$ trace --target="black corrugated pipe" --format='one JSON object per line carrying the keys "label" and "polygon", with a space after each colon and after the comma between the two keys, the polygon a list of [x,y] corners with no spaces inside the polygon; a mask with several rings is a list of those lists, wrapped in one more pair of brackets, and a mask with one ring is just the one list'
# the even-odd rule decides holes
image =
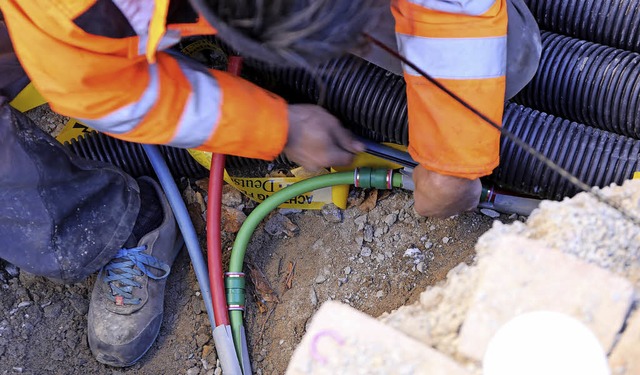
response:
{"label": "black corrugated pipe", "polygon": [[577,39],[549,32],[542,32],[543,52],[538,70],[532,81],[514,98],[516,102],[559,116],[575,121],[635,138],[640,138],[640,54]]}
{"label": "black corrugated pipe", "polygon": [[347,55],[330,61],[318,67],[313,73],[303,69],[285,68],[273,68],[255,61],[247,61],[245,65],[245,74],[262,86],[281,95],[291,101],[303,101],[320,104],[341,119],[346,126],[355,133],[377,141],[383,141],[406,145],[408,141],[408,127],[396,125],[407,123],[407,110],[405,86],[403,78],[353,55]]}
{"label": "black corrugated pipe", "polygon": [[[98,160],[112,164],[134,177],[149,175],[156,175],[141,145],[136,143],[129,143],[98,132],[92,132],[64,144],[69,150],[77,155],[87,159]],[[175,176],[201,178],[208,175],[208,171],[194,160],[186,150],[165,146],[160,146],[161,152],[167,162],[171,172]]]}
{"label": "black corrugated pipe", "polygon": [[[98,132],[93,132],[70,142],[65,142],[65,146],[72,152],[84,158],[106,162],[117,166],[133,177],[138,177],[148,175],[156,175],[141,145],[120,140]],[[203,178],[208,176],[209,172],[198,163],[194,159],[186,150],[162,145],[159,149],[166,160],[172,174],[177,177]],[[268,162],[261,160],[236,157],[227,157],[227,163],[228,167],[242,170],[260,167],[266,168]],[[289,166],[293,164],[281,155],[273,163],[280,166]]]}
{"label": "black corrugated pipe", "polygon": [[[640,141],[566,120],[515,104],[509,104],[505,110],[503,126],[590,185],[600,187],[630,179],[638,167]],[[339,116],[352,119],[352,125],[359,121],[358,128],[364,133],[370,132],[382,138],[392,140],[396,143],[407,144],[406,96],[399,94],[404,92],[404,81],[401,77],[388,73],[383,69],[354,57],[348,57],[334,60],[325,66],[339,72],[340,79],[329,79],[326,88],[327,105]],[[550,199],[558,199],[575,194],[576,189],[534,158],[503,138],[501,148],[501,165],[488,179],[501,186],[524,193]],[[150,165],[139,145],[119,141],[101,134],[95,133],[69,145],[74,152],[88,158],[110,162],[119,166],[134,176],[150,173]],[[264,72],[264,78],[278,82],[290,95],[299,90],[297,97],[303,95],[312,100],[318,93],[315,83],[299,71],[278,71],[276,75],[272,69]],[[190,156],[185,150],[163,147],[162,151],[168,159],[173,173],[178,176],[202,177],[207,174]],[[254,163],[248,159],[239,159],[246,167]],[[326,70],[324,74],[331,78],[331,70]]]}
{"label": "black corrugated pipe", "polygon": [[[509,104],[505,110],[503,126],[519,135],[524,141],[533,146],[592,186],[605,186],[615,182],[619,184],[632,176],[637,167],[640,142],[629,138],[552,116],[515,104]],[[339,117],[356,128],[356,132],[371,132],[375,137],[404,145],[408,145],[405,85],[403,78],[353,56],[348,56],[333,60],[321,66],[316,73],[325,84],[326,107]],[[542,164],[503,137],[501,151],[501,165],[488,179],[506,188],[548,199],[558,199],[576,194],[576,189]],[[311,102],[317,101],[319,97],[317,82],[310,74],[298,69],[275,69],[254,63],[253,70],[260,83],[288,97],[300,99],[301,95]],[[618,114],[621,119],[626,108],[622,106]],[[556,85],[566,83],[556,80],[551,83]],[[595,84],[592,80],[584,83]],[[487,131],[492,131],[487,124]]]}
{"label": "black corrugated pipe", "polygon": [[[619,184],[632,177],[639,167],[640,141],[630,138],[570,121],[519,105],[512,103],[505,108],[503,126],[530,145],[589,185],[602,187],[614,183]],[[566,196],[572,196],[580,191],[531,155],[525,152],[503,136],[501,143],[501,164],[489,178],[493,182],[518,192],[535,195],[547,199],[559,200]]]}
{"label": "black corrugated pipe", "polygon": [[640,0],[524,0],[542,29],[548,30],[582,39],[636,52],[640,52],[640,7]]}

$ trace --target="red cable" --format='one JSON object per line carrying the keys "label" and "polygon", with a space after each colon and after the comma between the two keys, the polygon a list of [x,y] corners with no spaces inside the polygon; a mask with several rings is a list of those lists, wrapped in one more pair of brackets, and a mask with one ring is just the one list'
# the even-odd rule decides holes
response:
{"label": "red cable", "polygon": [[[230,324],[229,320],[222,264],[221,223],[221,205],[225,159],[225,155],[213,153],[210,169],[208,192],[207,217],[207,239],[209,278],[215,321],[217,326]],[[230,56],[228,63],[228,71],[234,75],[239,75],[242,64],[242,58],[237,56]]]}
{"label": "red cable", "polygon": [[223,175],[225,159],[225,154],[212,154],[208,191],[207,224],[207,241],[209,272],[209,279],[213,305],[215,321],[217,326],[230,324],[227,311],[227,306],[222,265],[221,230],[221,201],[223,182]]}

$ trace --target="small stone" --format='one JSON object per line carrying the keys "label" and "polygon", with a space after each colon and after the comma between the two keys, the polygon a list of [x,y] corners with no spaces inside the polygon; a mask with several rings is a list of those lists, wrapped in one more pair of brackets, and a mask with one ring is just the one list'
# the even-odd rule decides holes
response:
{"label": "small stone", "polygon": [[315,306],[318,304],[318,299],[317,294],[314,288],[311,288],[310,291],[310,297],[311,303],[314,307]]}
{"label": "small stone", "polygon": [[384,296],[384,292],[381,290],[380,290],[376,293],[376,297],[379,298],[385,297]]}
{"label": "small stone", "polygon": [[363,230],[367,220],[367,215],[362,215],[354,219],[354,223],[355,223],[357,227],[357,231],[359,231]]}
{"label": "small stone", "polygon": [[387,259],[391,259],[393,256],[393,252],[392,252],[388,250],[387,249],[384,253],[385,258]]}
{"label": "small stone", "polygon": [[321,274],[317,276],[315,280],[315,283],[318,284],[324,283],[327,279],[327,277],[323,274]]}
{"label": "small stone", "polygon": [[192,305],[194,313],[199,315],[205,312],[206,312],[206,308],[204,302],[201,298],[194,298],[192,302]]}
{"label": "small stone", "polygon": [[360,253],[361,256],[365,257],[369,257],[371,255],[372,251],[371,249],[367,247],[363,247]]}
{"label": "small stone", "polygon": [[205,371],[210,370],[211,367],[209,363],[206,359],[202,358],[201,359],[202,367]]}
{"label": "small stone", "polygon": [[515,213],[511,214],[508,218],[510,220],[516,220],[518,217],[519,216]]}
{"label": "small stone", "polygon": [[218,365],[215,370],[214,373],[214,375],[222,375],[222,368]]}
{"label": "small stone", "polygon": [[324,241],[321,239],[317,239],[312,246],[312,249],[315,250],[320,250],[324,249]]}
{"label": "small stone", "polygon": [[279,214],[275,214],[265,223],[264,227],[264,231],[268,233],[273,236],[277,236],[281,234],[285,231],[285,227],[284,223],[285,219],[290,220],[286,216]]}
{"label": "small stone", "polygon": [[436,227],[435,225],[431,225],[429,228],[430,231],[433,231],[437,228]]}
{"label": "small stone", "polygon": [[374,256],[374,257],[378,262],[382,263],[385,259],[385,258],[384,254],[380,253],[379,253]]}
{"label": "small stone", "polygon": [[210,338],[209,335],[203,334],[198,334],[196,337],[196,344],[198,347],[202,347],[208,342]]}
{"label": "small stone", "polygon": [[357,235],[355,238],[356,243],[358,246],[362,246],[364,242],[364,236],[362,235]]}
{"label": "small stone", "polygon": [[279,341],[279,345],[283,345],[285,341],[282,339]]}
{"label": "small stone", "polygon": [[448,244],[450,242],[450,238],[448,237],[443,237],[442,241],[444,244]]}
{"label": "small stone", "polygon": [[287,208],[283,208],[278,210],[279,213],[286,216],[286,215],[297,214],[302,212],[302,210],[301,209]]}
{"label": "small stone", "polygon": [[425,244],[425,249],[427,249],[427,250],[432,248],[434,244],[432,243],[434,242],[428,241]]}
{"label": "small stone", "polygon": [[20,308],[27,307],[31,305],[33,303],[30,301],[22,301],[24,302],[20,302],[17,307]]}
{"label": "small stone", "polygon": [[56,303],[45,307],[44,310],[44,317],[47,318],[53,318],[57,317],[60,313],[62,309],[61,305]]}
{"label": "small stone", "polygon": [[74,296],[69,299],[70,304],[75,311],[81,316],[85,316],[88,312],[89,306],[89,302],[85,299],[79,296]]}
{"label": "small stone", "polygon": [[500,217],[500,213],[491,209],[483,208],[479,211],[484,215],[493,218],[498,218]]}
{"label": "small stone", "polygon": [[12,367],[12,371],[16,373],[21,373],[23,372],[23,368],[21,367]]}
{"label": "small stone", "polygon": [[393,225],[397,220],[398,219],[398,215],[394,213],[391,213],[385,217],[384,222],[389,226]]}
{"label": "small stone", "polygon": [[408,248],[403,255],[403,257],[410,257],[414,258],[417,256],[421,255],[423,253],[417,248]]}
{"label": "small stone", "polygon": [[[195,181],[195,185],[201,190],[204,191],[208,191],[209,182],[209,178],[206,177],[199,180]],[[224,192],[224,188],[223,186],[223,190]]]}
{"label": "small stone", "polygon": [[374,231],[371,225],[366,225],[364,229],[364,241],[367,242],[372,242],[373,240]]}
{"label": "small stone", "polygon": [[290,237],[294,237],[299,231],[299,227],[288,218],[288,217],[284,216],[285,220],[283,220],[284,229],[284,233],[288,236]]}
{"label": "small stone", "polygon": [[351,267],[348,266],[344,268],[344,273],[347,275],[349,275],[352,271]]}
{"label": "small stone", "polygon": [[64,358],[64,350],[60,347],[56,347],[52,353],[51,354],[51,358],[54,360],[58,361],[62,361]]}
{"label": "small stone", "polygon": [[236,207],[242,203],[242,195],[240,192],[230,185],[224,185],[222,193],[222,204],[228,207]]}
{"label": "small stone", "polygon": [[20,275],[20,271],[18,267],[10,263],[6,263],[6,264],[4,267],[6,272],[13,278],[17,277]]}
{"label": "small stone", "polygon": [[208,357],[210,353],[212,353],[214,346],[210,345],[204,345],[203,348],[202,352],[202,356],[203,358],[207,358]]}
{"label": "small stone", "polygon": [[323,206],[322,210],[322,214],[325,220],[332,223],[341,223],[343,220],[343,215],[342,210],[341,210],[333,204],[331,204]]}
{"label": "small stone", "polygon": [[237,233],[246,219],[244,212],[236,208],[229,207],[223,206],[221,212],[221,218],[223,230],[228,233]]}
{"label": "small stone", "polygon": [[378,227],[374,232],[374,238],[379,238],[383,236],[385,232],[389,230],[388,229],[387,227]]}
{"label": "small stone", "polygon": [[198,375],[200,371],[198,367],[193,367],[187,370],[187,375]]}
{"label": "small stone", "polygon": [[420,273],[424,273],[425,269],[425,263],[423,262],[419,262],[416,267],[416,268]]}

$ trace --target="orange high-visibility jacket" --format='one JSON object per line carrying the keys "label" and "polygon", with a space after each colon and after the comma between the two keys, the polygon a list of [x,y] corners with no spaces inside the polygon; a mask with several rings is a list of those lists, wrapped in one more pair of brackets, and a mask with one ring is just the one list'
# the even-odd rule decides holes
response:
{"label": "orange high-visibility jacket", "polygon": [[[215,34],[215,30],[192,11],[184,13],[188,1],[147,0],[0,0],[0,8],[4,14],[17,55],[34,84],[57,112],[83,120],[87,125],[121,139],[137,142],[163,144],[255,158],[272,159],[282,151],[286,142],[288,124],[286,103],[280,98],[248,82],[220,71],[210,70],[165,51],[185,36]],[[501,120],[505,83],[506,9],[505,0],[398,0],[392,4],[400,50],[406,56],[497,122]],[[427,168],[441,173],[471,178],[489,174],[498,162],[499,135],[449,98],[438,92],[409,68],[405,67],[410,120],[410,151],[413,157]]]}

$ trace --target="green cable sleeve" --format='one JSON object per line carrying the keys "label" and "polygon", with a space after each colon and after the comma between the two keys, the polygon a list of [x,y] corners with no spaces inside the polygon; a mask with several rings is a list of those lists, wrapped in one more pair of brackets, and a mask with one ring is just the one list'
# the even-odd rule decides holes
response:
{"label": "green cable sleeve", "polygon": [[403,187],[402,180],[402,175],[399,173],[394,173],[392,179],[392,186],[397,188],[401,188]]}

